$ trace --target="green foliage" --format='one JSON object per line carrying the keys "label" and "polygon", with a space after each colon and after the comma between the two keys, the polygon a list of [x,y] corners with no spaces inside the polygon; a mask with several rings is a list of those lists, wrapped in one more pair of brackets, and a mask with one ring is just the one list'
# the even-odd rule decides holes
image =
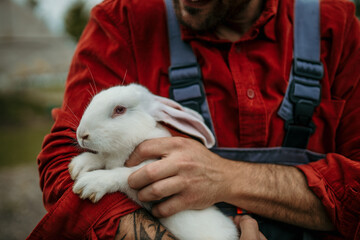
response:
{"label": "green foliage", "polygon": [[36,8],[38,5],[38,0],[27,0],[26,2],[28,6],[32,9]]}
{"label": "green foliage", "polygon": [[356,15],[359,19],[360,17],[360,0],[354,0],[354,1],[356,8]]}
{"label": "green foliage", "polygon": [[45,110],[43,106],[40,105],[31,99],[25,96],[24,92],[18,91],[20,92],[13,93],[3,94],[5,93],[0,94],[0,104],[2,107],[0,122],[0,126],[13,126],[27,122],[35,116],[44,114]]}
{"label": "green foliage", "polygon": [[40,152],[42,140],[46,133],[49,132],[52,121],[50,117],[49,111],[46,107],[27,95],[23,92],[18,92],[14,93],[0,94],[0,105],[2,106],[2,110],[0,120],[0,168],[7,166],[12,166],[23,163],[35,163],[37,154]]}
{"label": "green foliage", "polygon": [[61,102],[57,99],[51,98],[55,95],[63,95],[63,89],[53,89],[42,88],[40,89],[31,89],[12,92],[6,92],[0,91],[0,104],[1,108],[0,117],[0,169],[9,166],[14,166],[19,164],[36,163],[36,158],[40,151],[42,142],[45,135],[48,134],[53,123],[50,112],[54,106],[60,106]]}
{"label": "green foliage", "polygon": [[67,33],[74,38],[74,40],[78,41],[82,33],[82,32],[86,25],[88,21],[89,17],[89,15],[87,11],[85,11],[85,5],[83,1],[78,0],[70,7],[65,17],[65,28]]}
{"label": "green foliage", "polygon": [[4,167],[13,166],[21,164],[25,164],[30,163],[35,164],[37,155],[39,154],[44,136],[50,132],[52,121],[48,120],[41,123],[40,122],[36,122],[29,126],[20,125],[15,127],[16,126],[7,126],[9,127],[0,126],[0,169]]}

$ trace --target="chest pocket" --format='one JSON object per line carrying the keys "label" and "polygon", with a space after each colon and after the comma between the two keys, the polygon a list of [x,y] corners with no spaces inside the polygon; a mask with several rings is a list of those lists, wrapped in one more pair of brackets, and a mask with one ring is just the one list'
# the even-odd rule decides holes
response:
{"label": "chest pocket", "polygon": [[334,152],[336,147],[335,143],[336,137],[336,133],[344,108],[345,104],[345,100],[331,100],[323,99],[320,104],[317,108],[313,116],[313,122],[316,127],[316,131],[314,135],[310,138],[309,145],[310,146],[314,145],[318,146],[317,151],[324,152]]}

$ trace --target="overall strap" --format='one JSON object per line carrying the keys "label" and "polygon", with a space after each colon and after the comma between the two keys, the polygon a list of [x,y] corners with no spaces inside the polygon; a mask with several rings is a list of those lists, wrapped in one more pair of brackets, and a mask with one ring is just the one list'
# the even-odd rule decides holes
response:
{"label": "overall strap", "polygon": [[[285,120],[287,133],[284,143],[285,147],[260,149],[224,149],[216,147],[210,150],[227,159],[248,161],[253,162],[274,163],[290,165],[305,164],[312,161],[317,161],[325,156],[300,148],[305,148],[309,137],[315,128],[311,120],[314,109],[320,102],[320,82],[323,72],[320,56],[319,9],[318,0],[296,0],[295,15],[295,42],[293,67],[289,82],[289,86],[278,114]],[[206,99],[200,68],[190,45],[182,41],[180,29],[174,10],[172,0],[164,0],[166,4],[171,65],[169,69],[170,89],[170,97],[181,104],[199,112],[204,118],[209,127],[213,131],[211,118]],[[294,236],[298,237],[302,235],[303,240],[313,239],[311,235],[303,229],[286,225],[267,219],[258,219],[260,229],[270,239],[290,239]],[[237,215],[235,207],[225,203],[217,204],[226,215]]]}
{"label": "overall strap", "polygon": [[211,117],[206,98],[204,87],[202,81],[202,76],[200,67],[190,45],[182,40],[181,35],[180,27],[175,14],[172,0],[165,0],[168,23],[168,31],[170,50],[170,55],[171,65],[168,70],[170,83],[171,83],[169,94],[170,98],[176,101],[186,107],[193,109],[202,115],[206,124],[212,131],[214,133]]}
{"label": "overall strap", "polygon": [[286,122],[285,125],[286,134],[284,139],[283,146],[287,147],[306,148],[310,137],[314,132],[316,128],[312,121],[312,116],[315,108],[319,105],[321,98],[321,86],[320,82],[323,77],[323,66],[320,60],[320,13],[319,0],[295,0],[294,41],[294,55],[293,64],[290,76],[288,88],[278,113]]}

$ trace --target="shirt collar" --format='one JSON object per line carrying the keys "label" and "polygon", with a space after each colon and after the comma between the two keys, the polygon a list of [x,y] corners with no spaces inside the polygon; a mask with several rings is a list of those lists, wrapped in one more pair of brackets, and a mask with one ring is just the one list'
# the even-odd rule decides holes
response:
{"label": "shirt collar", "polygon": [[[265,0],[265,7],[257,21],[253,25],[249,30],[240,40],[241,41],[252,39],[256,37],[262,31],[267,38],[274,41],[276,40],[275,25],[276,20],[275,16],[277,13],[279,0]],[[209,32],[205,33],[198,33],[190,29],[181,26],[182,37],[185,41],[193,39],[199,39],[207,41],[216,42],[229,42],[226,40],[222,40],[217,38],[214,34]]]}
{"label": "shirt collar", "polygon": [[279,0],[266,0],[265,7],[261,15],[258,20],[257,20],[253,26],[254,27],[258,29],[262,29],[266,37],[274,41],[276,40],[276,34],[275,30],[276,16],[278,10],[278,6]]}

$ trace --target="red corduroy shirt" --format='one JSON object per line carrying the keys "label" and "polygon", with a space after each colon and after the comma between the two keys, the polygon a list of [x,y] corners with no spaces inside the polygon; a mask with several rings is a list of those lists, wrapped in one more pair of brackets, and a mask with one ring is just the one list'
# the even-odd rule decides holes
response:
{"label": "red corduroy shirt", "polygon": [[[168,78],[169,56],[165,8],[162,0],[107,0],[93,9],[91,18],[81,38],[74,56],[67,81],[63,107],[52,112],[55,122],[50,134],[46,136],[38,161],[45,206],[48,213],[35,229],[29,239],[112,239],[116,232],[120,217],[140,208],[120,193],[106,195],[99,203],[93,204],[87,200],[81,200],[71,190],[73,184],[68,171],[69,160],[80,152],[76,145],[75,131],[84,110],[95,91],[121,84],[136,82],[146,86],[155,94],[168,96],[169,83]],[[284,138],[284,122],[277,113],[287,87],[292,60],[293,46],[293,0],[267,0],[262,14],[253,26],[239,41],[234,43],[216,38],[213,34],[198,34],[182,28],[183,39],[191,44],[202,70],[205,88],[219,146],[224,147],[268,147],[281,146]],[[311,136],[308,148],[313,151],[327,154],[323,160],[298,167],[305,175],[309,186],[322,202],[330,218],[343,237],[324,235],[328,239],[360,239],[360,89],[359,83],[360,69],[360,23],[354,16],[354,7],[352,3],[341,0],[322,0],[321,5],[321,59],[324,64],[325,73],[322,82],[322,99],[313,116],[317,131]]]}

